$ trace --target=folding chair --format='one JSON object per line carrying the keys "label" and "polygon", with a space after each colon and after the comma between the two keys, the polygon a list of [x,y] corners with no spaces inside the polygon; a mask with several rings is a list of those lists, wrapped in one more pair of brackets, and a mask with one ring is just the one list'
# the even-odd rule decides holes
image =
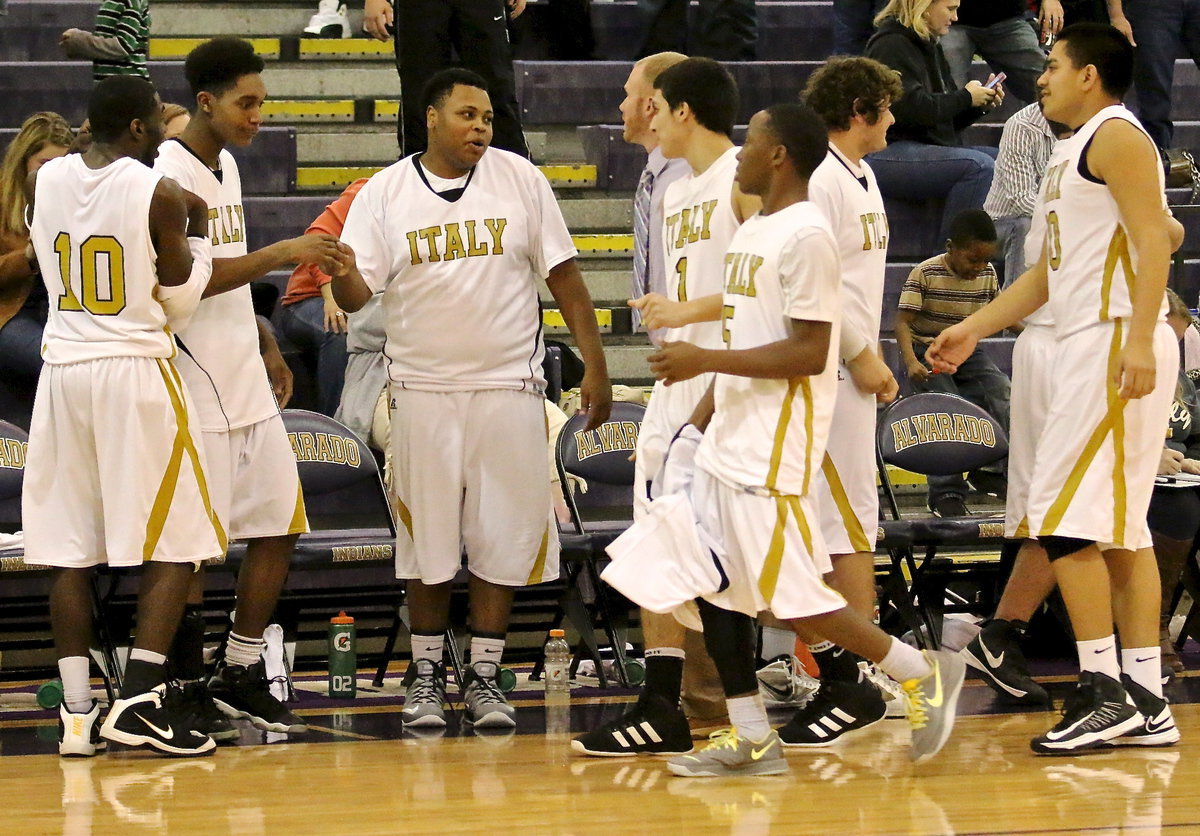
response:
{"label": "folding chair", "polygon": [[[881,522],[880,546],[888,550],[891,563],[884,591],[919,641],[924,642],[924,636],[935,648],[940,641],[945,588],[934,571],[938,549],[947,546],[1003,546],[1003,520],[993,517],[923,517],[903,519],[886,466],[890,464],[925,476],[963,473],[998,461],[1008,454],[1007,434],[988,412],[960,397],[942,393],[921,393],[897,400],[882,411],[877,425],[876,448],[878,471],[885,498],[885,510],[889,517]],[[923,547],[925,556],[918,563],[913,550]]]}
{"label": "folding chair", "polygon": [[[598,625],[610,644],[618,680],[626,688],[630,685],[622,628],[626,626],[629,601],[615,600],[612,592],[599,578],[601,559],[607,560],[603,549],[632,524],[634,464],[631,460],[646,407],[627,402],[615,402],[608,420],[594,431],[586,431],[587,415],[573,415],[562,428],[556,449],[556,463],[567,506],[571,514],[571,529],[560,533],[562,571],[566,585],[553,626],[559,626],[565,616],[580,634],[581,644],[570,669],[573,675],[583,652],[594,660],[601,688],[608,686],[595,634]],[[569,476],[581,477],[588,484],[586,493],[571,490]],[[534,676],[540,674],[540,661],[534,668]]]}

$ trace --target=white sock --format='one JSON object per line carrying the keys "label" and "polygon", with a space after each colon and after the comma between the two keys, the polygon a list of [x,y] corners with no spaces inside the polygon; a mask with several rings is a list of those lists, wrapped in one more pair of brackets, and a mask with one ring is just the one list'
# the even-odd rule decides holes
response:
{"label": "white sock", "polygon": [[93,700],[91,691],[89,674],[90,670],[90,661],[88,657],[80,656],[62,658],[58,660],[59,674],[63,684],[63,700],[70,712],[76,714],[88,712],[91,708]]}
{"label": "white sock", "polygon": [[490,662],[498,666],[502,656],[506,640],[502,638],[484,638],[473,636],[470,643],[469,652],[469,661],[471,665],[477,662]]}
{"label": "white sock", "polygon": [[900,683],[922,679],[932,673],[932,667],[924,653],[892,637],[890,650],[878,664],[879,668]]}
{"label": "white sock", "polygon": [[414,662],[424,660],[430,661],[436,664],[443,662],[445,634],[441,633],[434,635],[423,635],[413,633],[411,637],[412,655]]}
{"label": "white sock", "polygon": [[670,657],[682,659],[686,658],[685,652],[682,648],[666,647],[659,647],[657,648],[646,648],[644,654],[644,658],[659,657]]}
{"label": "white sock", "polygon": [[1115,637],[1111,635],[1100,639],[1076,642],[1080,671],[1085,671],[1102,673],[1119,682],[1121,671],[1117,653]]}
{"label": "white sock", "polygon": [[763,626],[762,631],[762,659],[769,661],[781,656],[786,655],[790,657],[794,655],[796,639],[796,635],[792,630]]}
{"label": "white sock", "polygon": [[1156,645],[1142,648],[1122,649],[1120,653],[1121,669],[1132,681],[1146,689],[1159,698],[1163,698],[1162,683],[1161,656],[1161,647]]}
{"label": "white sock", "polygon": [[760,693],[744,697],[726,699],[728,713],[731,723],[740,736],[754,742],[760,742],[768,736],[771,730],[764,703]]}
{"label": "white sock", "polygon": [[133,648],[129,655],[129,661],[137,660],[160,666],[165,665],[166,659],[166,655],[139,648]]}
{"label": "white sock", "polygon": [[260,660],[265,646],[265,642],[262,637],[254,638],[245,637],[231,632],[227,641],[225,657],[227,664],[245,667],[249,667],[255,664]]}
{"label": "white sock", "polygon": [[815,654],[828,650],[836,646],[830,641],[824,640],[815,644],[807,644],[810,653]]}

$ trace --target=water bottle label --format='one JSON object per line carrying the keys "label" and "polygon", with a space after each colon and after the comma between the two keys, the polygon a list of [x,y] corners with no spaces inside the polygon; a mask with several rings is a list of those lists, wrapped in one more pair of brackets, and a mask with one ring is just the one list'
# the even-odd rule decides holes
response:
{"label": "water bottle label", "polygon": [[349,632],[336,633],[333,640],[334,648],[339,652],[350,652],[353,646]]}
{"label": "water bottle label", "polygon": [[330,677],[331,685],[331,691],[336,692],[349,692],[353,690],[355,685],[353,677],[349,675],[334,675]]}
{"label": "water bottle label", "polygon": [[567,677],[567,666],[561,663],[550,663],[545,666],[546,675],[548,682],[559,683],[566,681]]}

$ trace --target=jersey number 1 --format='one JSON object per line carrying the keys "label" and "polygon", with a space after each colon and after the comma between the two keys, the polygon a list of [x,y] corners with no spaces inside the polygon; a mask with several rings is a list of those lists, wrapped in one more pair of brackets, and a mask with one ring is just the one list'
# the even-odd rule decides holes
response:
{"label": "jersey number 1", "polygon": [[[58,311],[86,311],[96,316],[113,316],[121,313],[126,304],[123,247],[117,239],[111,236],[89,236],[79,248],[82,300],[73,293],[70,283],[72,247],[69,234],[60,231],[54,242],[54,247],[59,259],[59,268],[64,290],[58,301]],[[100,264],[101,256],[105,257],[107,268],[106,294],[101,294]]]}

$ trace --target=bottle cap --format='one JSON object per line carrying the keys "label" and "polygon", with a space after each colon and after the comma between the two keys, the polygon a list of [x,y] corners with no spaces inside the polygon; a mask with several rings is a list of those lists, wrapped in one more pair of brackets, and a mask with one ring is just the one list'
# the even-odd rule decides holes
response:
{"label": "bottle cap", "polygon": [[562,629],[551,629],[549,632],[549,636],[552,638],[561,638],[565,637],[565,631]]}
{"label": "bottle cap", "polygon": [[330,619],[330,623],[345,624],[354,624],[354,619],[346,614],[345,611],[340,611],[337,616]]}

